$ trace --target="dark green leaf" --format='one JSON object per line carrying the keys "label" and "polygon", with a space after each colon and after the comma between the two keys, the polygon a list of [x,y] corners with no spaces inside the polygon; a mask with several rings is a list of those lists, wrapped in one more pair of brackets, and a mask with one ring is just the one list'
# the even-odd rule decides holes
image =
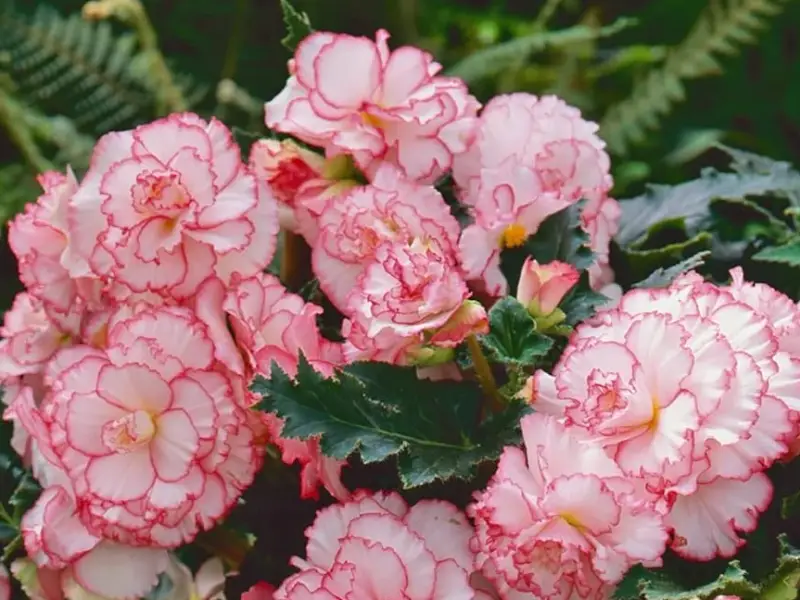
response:
{"label": "dark green leaf", "polygon": [[753,260],[768,262],[780,263],[794,267],[800,266],[800,240],[796,240],[782,246],[768,247],[752,256]]}
{"label": "dark green leaf", "polygon": [[581,228],[580,214],[586,201],[582,201],[548,217],[541,225],[536,234],[530,237],[525,246],[530,255],[540,263],[546,263],[556,260],[569,263],[581,270],[588,268],[594,262],[594,256],[589,246],[589,235]]}
{"label": "dark green leaf", "polygon": [[800,516],[800,491],[783,498],[781,504],[781,519],[788,519],[795,515]]}
{"label": "dark green leaf", "polygon": [[798,596],[798,590],[800,586],[800,551],[790,546],[785,535],[780,535],[779,540],[781,551],[777,568],[762,584],[760,598],[762,600],[795,600]]}
{"label": "dark green leaf", "polygon": [[589,284],[589,279],[588,272],[584,271],[578,283],[561,303],[560,308],[566,315],[566,319],[565,324],[573,326],[587,319],[593,315],[597,308],[608,303],[609,298],[592,290]]}
{"label": "dark green leaf", "polygon": [[669,267],[663,268],[658,268],[654,271],[645,279],[633,285],[634,288],[661,288],[669,286],[675,278],[684,273],[700,267],[710,255],[710,251],[703,251],[693,255],[691,257]]}
{"label": "dark green leaf", "polygon": [[297,45],[306,37],[313,32],[308,15],[304,12],[296,10],[289,0],[280,0],[283,17],[287,30],[287,35],[281,41],[282,45],[292,52],[296,49]]}
{"label": "dark green leaf", "polygon": [[800,177],[795,173],[777,166],[768,172],[743,169],[736,173],[723,173],[710,169],[703,170],[700,178],[673,186],[661,185],[651,185],[645,194],[628,200],[621,201],[622,214],[620,229],[616,237],[619,244],[625,246],[637,241],[654,225],[666,219],[683,218],[690,236],[709,219],[709,206],[711,201],[720,198],[731,199],[776,194],[789,197],[800,193]]}
{"label": "dark green leaf", "polygon": [[698,253],[710,250],[712,245],[713,237],[707,232],[702,232],[690,239],[671,243],[653,249],[641,250],[630,248],[624,250],[624,255],[628,263],[628,267],[634,279],[646,276],[657,269],[674,265]]}
{"label": "dark green leaf", "polygon": [[747,572],[741,569],[738,562],[732,561],[724,573],[711,583],[692,589],[687,589],[673,581],[662,571],[645,570],[639,567],[632,569],[618,587],[614,598],[623,599],[642,598],[646,600],[712,600],[719,595],[736,595],[745,600],[749,600],[758,596],[758,587],[747,580]]}
{"label": "dark green leaf", "polygon": [[481,338],[483,345],[488,349],[493,360],[506,364],[512,364],[524,366],[535,366],[540,358],[548,353],[553,345],[552,339],[536,332],[536,323],[523,305],[514,298],[506,297],[496,302],[489,312],[490,332]]}
{"label": "dark green leaf", "polygon": [[7,503],[14,509],[14,514],[15,518],[20,518],[27,509],[34,504],[41,491],[41,487],[36,481],[30,473],[26,472],[20,480]]}
{"label": "dark green leaf", "polygon": [[414,487],[440,479],[471,477],[477,464],[496,459],[503,447],[517,439],[518,421],[527,408],[514,402],[506,411],[478,424],[477,419],[482,396],[476,384],[468,382],[435,382],[418,379],[414,369],[379,363],[356,363],[336,372],[335,377],[327,379],[318,373],[301,357],[297,376],[294,381],[273,364],[270,380],[258,376],[251,389],[263,396],[261,408],[285,419],[283,436],[304,439],[321,434],[321,450],[328,455],[342,460],[357,450],[364,463],[374,463],[397,455],[400,477],[405,487]]}

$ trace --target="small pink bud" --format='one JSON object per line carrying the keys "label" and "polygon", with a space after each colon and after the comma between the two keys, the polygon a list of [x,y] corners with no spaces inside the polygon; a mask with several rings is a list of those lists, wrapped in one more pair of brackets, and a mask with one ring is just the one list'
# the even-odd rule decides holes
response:
{"label": "small pink bud", "polygon": [[254,143],[251,149],[249,164],[256,176],[268,184],[276,198],[282,203],[293,206],[295,197],[299,188],[309,180],[320,177],[326,160],[321,156],[300,146],[291,140],[280,141],[272,139],[263,139]]}
{"label": "small pink bud", "polygon": [[529,257],[523,265],[517,291],[517,300],[524,305],[533,316],[540,317],[548,315],[553,312],[564,297],[579,280],[579,273],[572,265],[559,261],[555,261],[542,265]]}
{"label": "small pink bud", "polygon": [[478,302],[471,300],[465,300],[458,310],[453,313],[446,323],[431,336],[428,343],[445,348],[455,348],[470,335],[488,333],[489,329],[488,316],[483,306]]}

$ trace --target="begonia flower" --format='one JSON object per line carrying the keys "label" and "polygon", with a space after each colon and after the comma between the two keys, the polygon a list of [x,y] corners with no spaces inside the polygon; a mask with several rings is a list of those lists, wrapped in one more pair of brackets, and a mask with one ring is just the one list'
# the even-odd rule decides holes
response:
{"label": "begonia flower", "polygon": [[401,242],[416,238],[435,241],[451,262],[456,262],[458,237],[460,228],[441,194],[433,187],[414,184],[404,180],[398,170],[386,165],[379,171],[371,185],[352,189],[342,197],[330,199],[318,222],[320,233],[314,246],[312,259],[314,271],[320,282],[320,287],[340,310],[348,312],[347,298],[357,283],[359,277],[374,259],[379,245],[384,242]]}
{"label": "begonia flower", "polygon": [[668,536],[662,517],[652,505],[637,496],[635,486],[599,445],[585,444],[552,417],[536,414],[522,418],[522,431],[526,451],[508,446],[501,456],[497,471],[485,490],[478,492],[468,511],[475,521],[476,531],[470,546],[476,554],[475,566],[495,584],[501,598],[518,600],[590,598],[600,600],[608,597],[614,586],[635,563],[659,567]]}
{"label": "begonia flower", "polygon": [[453,170],[453,177],[460,191],[460,200],[472,208],[474,223],[464,230],[461,241],[462,259],[469,278],[483,281],[489,295],[500,296],[507,292],[507,282],[500,271],[499,254],[504,249],[520,247],[532,236],[547,217],[583,199],[588,199],[582,218],[583,227],[590,235],[592,248],[598,255],[598,265],[593,271],[593,287],[609,283],[607,254],[610,237],[615,233],[620,215],[615,201],[606,196],[613,183],[609,173],[610,161],[603,142],[596,135],[597,125],[583,119],[578,109],[571,107],[555,96],[537,97],[524,92],[494,97],[481,113],[475,141],[467,152],[456,159]]}
{"label": "begonia flower", "polygon": [[442,67],[428,53],[408,45],[391,51],[387,44],[389,33],[379,29],[374,42],[368,38],[317,31],[300,42],[289,65],[290,77],[285,87],[265,108],[265,124],[271,129],[292,135],[305,142],[325,149],[327,156],[350,154],[359,167],[370,176],[386,161],[398,166],[408,179],[430,184],[451,168],[455,156],[465,151],[472,138],[478,103],[468,92],[463,80],[438,75]]}
{"label": "begonia flower", "polygon": [[4,564],[0,563],[0,600],[11,600],[11,591],[10,575]]}
{"label": "begonia flower", "polygon": [[214,346],[205,326],[187,309],[163,307],[148,309],[113,324],[105,350],[76,347],[77,359],[52,375],[52,391],[45,411],[49,420],[52,451],[58,456],[73,484],[83,523],[94,534],[129,545],[171,547],[190,541],[200,531],[212,527],[236,501],[258,470],[263,450],[254,440],[253,421],[247,417],[248,408],[239,402],[241,382],[214,359]]}
{"label": "begonia flower", "polygon": [[274,600],[275,587],[265,582],[259,582],[251,587],[242,595],[241,600]]}
{"label": "begonia flower", "polygon": [[472,557],[468,545],[472,530],[463,514],[446,501],[424,500],[410,508],[398,494],[379,492],[375,494],[361,491],[349,502],[322,509],[306,533],[308,540],[305,558],[294,557],[291,562],[300,571],[284,581],[274,595],[275,600],[343,600],[349,598],[364,600],[380,600],[386,598],[405,598],[409,600],[473,600],[474,592],[469,583],[472,566]]}
{"label": "begonia flower", "polygon": [[129,131],[108,133],[96,145],[89,170],[68,205],[69,249],[63,260],[73,277],[93,274],[125,286],[134,292],[156,292],[176,298],[190,298],[203,280],[215,274],[224,279],[231,274],[229,266],[219,264],[224,257],[236,257],[239,274],[249,275],[264,269],[274,253],[278,226],[276,201],[266,187],[242,163],[239,150],[229,130],[217,120],[207,122],[190,113],[172,115]]}
{"label": "begonia flower", "polygon": [[603,446],[628,476],[641,479],[666,515],[666,522],[674,531],[672,549],[684,556],[698,560],[732,556],[743,542],[736,531],[751,531],[772,496],[771,484],[763,471],[786,452],[787,438],[795,428],[791,414],[800,407],[800,393],[796,385],[800,363],[779,349],[777,338],[767,318],[726,291],[693,275],[680,278],[669,289],[633,290],[623,296],[616,308],[602,311],[577,328],[551,376],[540,370],[522,393],[538,410],[555,414],[593,443]]}

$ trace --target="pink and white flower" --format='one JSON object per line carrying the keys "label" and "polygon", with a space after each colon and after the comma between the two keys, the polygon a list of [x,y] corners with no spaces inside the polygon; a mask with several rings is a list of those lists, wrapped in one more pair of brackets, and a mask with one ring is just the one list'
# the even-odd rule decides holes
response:
{"label": "pink and white flower", "polygon": [[271,194],[241,162],[240,152],[229,130],[217,120],[204,121],[193,113],[172,115],[129,131],[108,133],[100,139],[95,149],[89,170],[68,206],[69,247],[64,262],[73,277],[93,274],[122,284],[134,292],[155,292],[178,297],[190,297],[204,279],[219,274],[221,257],[236,256],[241,270],[257,269],[241,274],[249,275],[265,268],[274,252],[278,225],[276,203]]}
{"label": "pink and white flower", "polygon": [[529,256],[523,265],[518,285],[516,297],[518,301],[524,305],[533,316],[542,317],[549,315],[556,309],[563,298],[577,283],[579,279],[579,273],[571,264],[555,261],[541,265]]}
{"label": "pink and white flower", "polygon": [[131,545],[173,547],[193,539],[199,530],[211,528],[228,510],[251,481],[260,464],[262,449],[254,443],[255,432],[245,406],[239,403],[241,383],[214,359],[214,345],[205,327],[189,310],[164,307],[149,309],[115,323],[109,332],[105,351],[80,346],[72,363],[53,375],[51,396],[43,410],[49,420],[52,449],[62,462],[74,487],[83,522],[92,534]]}
{"label": "pink and white flower", "polygon": [[265,107],[267,127],[290,134],[307,143],[324,148],[328,156],[351,154],[357,165],[371,176],[384,161],[397,165],[409,179],[430,184],[451,168],[455,156],[465,151],[472,138],[479,103],[468,92],[462,80],[438,75],[442,67],[427,52],[407,46],[390,51],[387,44],[389,34],[384,30],[378,30],[375,42],[367,38],[326,32],[314,32],[299,44],[289,65],[290,77],[285,88]]}
{"label": "pink and white flower", "polygon": [[469,583],[472,566],[472,558],[468,545],[472,531],[465,517],[452,505],[444,501],[424,500],[410,508],[398,494],[359,492],[351,502],[322,509],[311,527],[307,530],[308,544],[305,559],[294,557],[291,563],[301,571],[285,580],[275,593],[274,600],[335,600],[349,598],[376,600],[387,598],[406,598],[410,600],[473,600],[474,592]]}
{"label": "pink and white flower", "polygon": [[476,554],[475,567],[494,583],[501,598],[514,600],[590,598],[600,600],[606,598],[632,565],[660,566],[668,535],[661,516],[650,504],[637,496],[634,484],[599,445],[585,444],[551,417],[535,414],[522,419],[522,430],[526,451],[508,446],[502,454],[497,471],[485,491],[477,493],[467,512],[475,519],[476,531],[470,546]]}
{"label": "pink and white flower", "polygon": [[786,442],[794,427],[790,411],[798,406],[798,389],[788,381],[796,381],[798,364],[780,350],[768,319],[720,288],[689,275],[663,290],[634,290],[624,295],[616,308],[602,312],[577,328],[552,375],[539,371],[523,393],[538,410],[558,415],[590,442],[601,445],[629,477],[641,478],[666,515],[666,522],[674,531],[673,550],[696,560],[733,555],[742,542],[736,531],[751,531],[771,498],[771,485],[762,472],[786,451]]}
{"label": "pink and white flower", "polygon": [[46,364],[61,349],[72,344],[80,338],[80,332],[82,313],[80,306],[76,304],[71,310],[56,321],[45,311],[43,303],[26,292],[18,293],[10,310],[5,313],[3,326],[0,332],[3,338],[0,342],[0,377],[6,379],[10,377],[37,374],[43,372]]}
{"label": "pink and white flower", "polygon": [[39,176],[38,180],[44,191],[35,203],[29,204],[9,225],[9,245],[18,260],[20,279],[30,295],[41,301],[45,308],[62,313],[69,313],[78,294],[77,285],[60,261],[67,246],[66,206],[79,185],[72,171],[69,170],[65,173],[47,172]]}
{"label": "pink and white flower", "polygon": [[593,290],[600,291],[614,282],[614,273],[610,266],[610,242],[618,232],[621,215],[621,209],[618,201],[606,195],[598,195],[590,199],[584,207],[581,213],[581,223],[583,228],[589,235],[589,246],[594,253],[594,263],[589,267],[590,284]]}
{"label": "pink and white flower", "polygon": [[300,498],[319,500],[319,488],[321,484],[337,501],[344,502],[349,500],[351,496],[350,491],[346,488],[341,479],[341,470],[347,464],[347,460],[338,460],[325,455],[321,450],[319,440],[315,438],[304,440],[281,437],[284,421],[272,413],[267,413],[265,416],[271,440],[280,451],[282,461],[286,464],[300,463],[301,467],[300,484]]}
{"label": "pink and white flower", "polygon": [[342,197],[329,200],[318,221],[320,233],[314,246],[312,259],[314,270],[323,291],[340,310],[347,312],[347,299],[367,266],[374,261],[378,247],[385,242],[403,242],[416,238],[426,241],[435,240],[449,261],[456,262],[458,237],[460,228],[441,194],[433,187],[414,184],[404,180],[398,170],[386,165],[377,174],[371,185],[352,189]]}
{"label": "pink and white flower", "polygon": [[468,151],[455,160],[453,175],[463,202],[473,208],[474,224],[465,229],[461,242],[462,258],[469,278],[483,280],[488,293],[497,296],[506,294],[507,284],[499,269],[499,256],[502,249],[520,247],[539,227],[546,218],[583,198],[589,199],[583,219],[584,228],[589,232],[601,264],[608,251],[606,236],[612,235],[620,215],[614,215],[615,201],[604,201],[612,182],[609,172],[610,161],[603,142],[596,135],[597,125],[582,119],[580,112],[554,96],[537,97],[524,92],[494,97],[481,113],[476,139]]}
{"label": "pink and white flower", "polygon": [[304,301],[299,295],[288,292],[278,279],[268,274],[260,274],[246,279],[235,280],[223,303],[222,309],[227,316],[237,345],[243,351],[251,370],[269,376],[273,360],[285,372],[292,377],[296,375],[299,357],[301,352],[312,366],[326,376],[330,376],[336,366],[340,366],[344,361],[341,344],[332,342],[321,336],[317,324],[317,317],[323,313],[322,307]]}
{"label": "pink and white flower", "polygon": [[545,219],[579,200],[546,191],[542,175],[522,164],[515,158],[509,158],[510,163],[496,169],[483,169],[476,202],[472,209],[474,222],[463,230],[459,243],[461,261],[467,278],[482,281],[488,293],[493,296],[501,296],[507,292],[507,282],[500,269],[500,257],[502,250],[522,247],[529,237],[536,233]]}

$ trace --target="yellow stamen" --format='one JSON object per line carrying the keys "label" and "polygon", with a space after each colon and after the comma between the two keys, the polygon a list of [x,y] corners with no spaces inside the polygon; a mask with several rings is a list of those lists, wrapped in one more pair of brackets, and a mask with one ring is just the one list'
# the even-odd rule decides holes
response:
{"label": "yellow stamen", "polygon": [[528,234],[524,226],[515,222],[514,224],[508,226],[503,232],[501,238],[501,246],[505,248],[514,248],[522,246],[525,242],[527,240]]}
{"label": "yellow stamen", "polygon": [[362,120],[364,124],[368,125],[377,129],[382,129],[384,125],[383,121],[380,118],[366,112],[361,112],[360,115]]}
{"label": "yellow stamen", "polygon": [[562,519],[575,529],[582,530],[584,527],[580,520],[574,515],[570,513],[562,513],[560,515]]}

